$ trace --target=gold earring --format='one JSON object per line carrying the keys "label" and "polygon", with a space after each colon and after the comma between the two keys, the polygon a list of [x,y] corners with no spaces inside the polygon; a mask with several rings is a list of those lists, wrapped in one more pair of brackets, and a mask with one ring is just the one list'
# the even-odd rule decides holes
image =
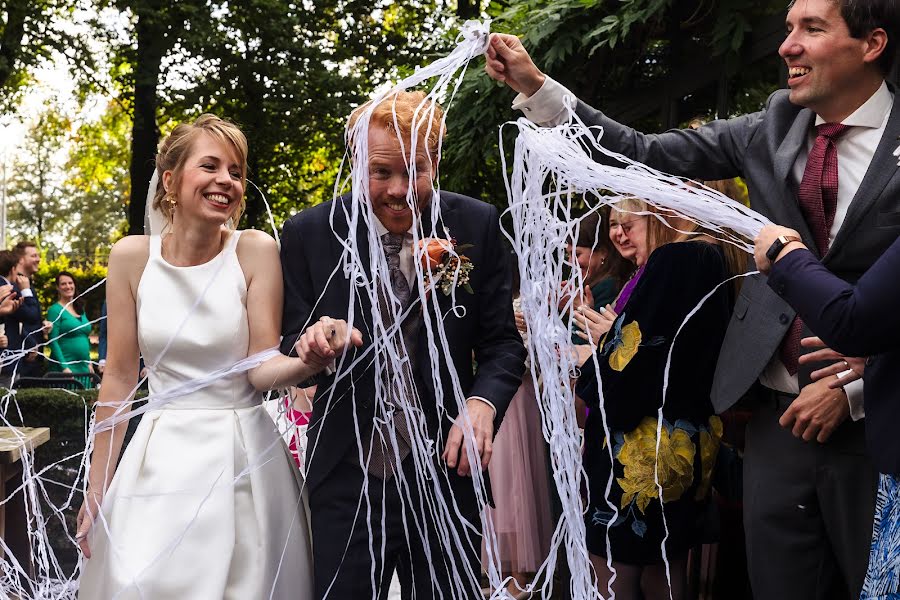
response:
{"label": "gold earring", "polygon": [[169,205],[170,209],[174,209],[177,205],[177,199],[174,192],[169,192],[165,194],[164,199]]}

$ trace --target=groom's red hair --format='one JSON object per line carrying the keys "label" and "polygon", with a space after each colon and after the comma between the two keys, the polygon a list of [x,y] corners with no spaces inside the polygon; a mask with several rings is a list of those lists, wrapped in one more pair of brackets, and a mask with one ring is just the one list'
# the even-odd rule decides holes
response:
{"label": "groom's red hair", "polygon": [[[370,127],[379,126],[399,134],[408,143],[414,128],[418,133],[418,140],[426,142],[428,151],[432,158],[436,158],[440,144],[445,134],[443,118],[443,110],[439,104],[420,91],[403,91],[389,96],[379,102],[373,111],[370,121]],[[347,123],[348,143],[352,148],[352,131],[358,120],[371,105],[371,100],[352,112]]]}

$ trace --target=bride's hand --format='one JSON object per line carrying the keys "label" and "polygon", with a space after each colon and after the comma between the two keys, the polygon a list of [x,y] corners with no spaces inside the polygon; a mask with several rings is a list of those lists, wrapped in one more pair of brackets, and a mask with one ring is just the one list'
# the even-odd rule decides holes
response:
{"label": "bride's hand", "polygon": [[91,551],[87,541],[88,534],[100,510],[102,503],[102,494],[98,492],[89,489],[82,504],[77,517],[77,530],[75,539],[86,559],[91,559]]}
{"label": "bride's hand", "polygon": [[351,346],[360,347],[363,341],[361,332],[357,328],[350,329],[346,321],[323,316],[318,322],[309,327],[295,344],[295,348],[299,357],[307,364],[321,370],[329,366],[335,358]]}

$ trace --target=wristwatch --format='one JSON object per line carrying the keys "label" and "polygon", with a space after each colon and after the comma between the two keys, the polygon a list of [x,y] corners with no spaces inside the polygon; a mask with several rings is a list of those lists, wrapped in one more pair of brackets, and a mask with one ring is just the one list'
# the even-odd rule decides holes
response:
{"label": "wristwatch", "polygon": [[766,256],[770,261],[774,262],[777,258],[785,246],[786,245],[791,242],[802,242],[801,238],[793,235],[783,235],[776,238],[776,239],[768,249],[766,252]]}

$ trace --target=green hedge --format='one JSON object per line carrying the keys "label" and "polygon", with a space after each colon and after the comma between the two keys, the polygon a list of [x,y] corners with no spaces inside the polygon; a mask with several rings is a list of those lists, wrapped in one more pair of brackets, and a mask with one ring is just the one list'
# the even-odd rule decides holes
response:
{"label": "green hedge", "polygon": [[[80,491],[79,468],[84,448],[90,410],[96,400],[98,390],[84,390],[73,392],[57,389],[28,389],[16,390],[15,401],[11,402],[5,416],[13,426],[50,427],[50,440],[35,451],[35,468],[38,473],[49,465],[55,465],[44,474],[46,492],[55,509],[45,504],[41,507],[47,521],[47,531],[51,545],[60,563],[67,572],[73,571],[78,559],[77,551],[65,535],[62,523],[52,512],[57,509],[62,509],[67,528],[74,536],[77,513],[82,501],[82,494],[78,490],[66,506],[71,487],[77,486]],[[126,442],[130,439],[140,419],[133,419],[129,424]],[[144,396],[146,392],[139,392],[139,396]],[[66,460],[72,454],[79,454]]]}

